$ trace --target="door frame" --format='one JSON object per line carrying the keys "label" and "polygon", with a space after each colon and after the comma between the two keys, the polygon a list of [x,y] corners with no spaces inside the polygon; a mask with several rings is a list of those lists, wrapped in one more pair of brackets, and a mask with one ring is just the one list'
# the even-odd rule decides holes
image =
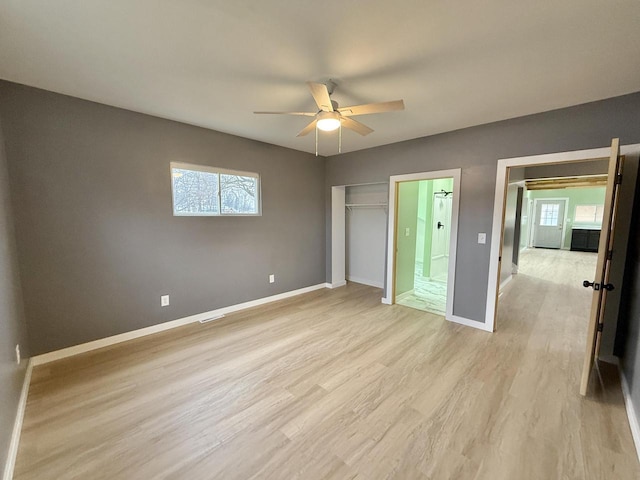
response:
{"label": "door frame", "polygon": [[395,304],[396,249],[398,194],[398,184],[403,182],[438,179],[443,178],[453,178],[453,193],[450,234],[447,288],[447,296],[445,314],[445,319],[449,321],[458,322],[453,314],[453,305],[455,285],[455,275],[460,195],[461,168],[453,169],[389,176],[389,217],[387,243],[387,262],[385,287],[385,296],[381,302],[390,305]]}
{"label": "door frame", "polygon": [[[561,152],[548,154],[509,158],[498,160],[497,167],[491,239],[490,262],[489,269],[485,318],[485,323],[489,331],[496,331],[497,306],[499,289],[499,278],[501,247],[503,240],[503,229],[506,195],[508,183],[508,175],[510,167],[523,167],[546,164],[557,164],[570,163],[609,158],[611,146],[601,148]],[[640,150],[640,143],[620,146],[620,155],[628,155],[636,153]]]}
{"label": "door frame", "polygon": [[[549,200],[554,201],[563,200],[565,203],[563,222],[561,237],[561,241],[560,250],[564,249],[564,240],[566,232],[567,215],[568,211],[569,203],[569,197],[555,197],[551,198],[535,198],[533,202],[533,215],[534,223],[531,225],[536,228],[537,224],[535,223],[537,212],[537,204],[538,200],[545,201]],[[535,228],[530,228],[530,236],[529,243],[531,247],[535,247],[533,244]]]}

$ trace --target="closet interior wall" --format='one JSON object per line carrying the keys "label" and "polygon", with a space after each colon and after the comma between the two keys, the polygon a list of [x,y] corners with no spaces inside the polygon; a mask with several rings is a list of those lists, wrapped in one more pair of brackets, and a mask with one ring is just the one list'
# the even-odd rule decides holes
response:
{"label": "closet interior wall", "polygon": [[345,204],[346,212],[345,216],[346,248],[346,280],[353,282],[383,288],[384,282],[385,257],[388,211],[388,183],[375,183],[369,184],[345,186]]}

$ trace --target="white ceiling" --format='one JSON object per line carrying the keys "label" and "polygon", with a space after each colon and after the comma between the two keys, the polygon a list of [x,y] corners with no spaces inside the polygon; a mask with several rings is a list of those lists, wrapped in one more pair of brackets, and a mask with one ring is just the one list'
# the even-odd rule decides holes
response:
{"label": "white ceiling", "polygon": [[[404,98],[406,110],[356,118],[376,130],[366,138],[349,131],[343,131],[343,152],[352,151],[605,98],[640,90],[640,0],[487,0],[483,1],[429,0],[252,0],[0,0],[0,78],[308,152],[315,152],[315,136],[295,137],[310,119],[299,117],[252,115],[253,110],[315,110],[314,103],[304,82],[335,79],[338,85],[333,97],[342,106]],[[320,133],[320,154],[337,154],[337,134]]]}

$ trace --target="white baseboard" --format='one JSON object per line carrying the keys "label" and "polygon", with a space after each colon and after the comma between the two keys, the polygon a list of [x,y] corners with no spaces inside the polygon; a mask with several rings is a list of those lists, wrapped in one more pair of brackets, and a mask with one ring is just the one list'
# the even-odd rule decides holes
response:
{"label": "white baseboard", "polygon": [[338,288],[346,285],[346,280],[344,280],[334,283],[330,283],[328,282],[324,284],[325,287],[331,289]]}
{"label": "white baseboard", "polygon": [[489,332],[493,333],[493,331],[486,323],[473,320],[458,316],[454,315],[450,315],[445,317],[448,321],[470,327]]}
{"label": "white baseboard", "polygon": [[499,287],[499,291],[502,291],[513,279],[513,274],[511,274],[503,281],[502,281]]}
{"label": "white baseboard", "polygon": [[31,377],[33,365],[33,363],[30,358],[28,361],[20,397],[12,434],[8,453],[3,474],[3,480],[12,480],[17,456],[20,437],[23,423]]}
{"label": "white baseboard", "polygon": [[378,288],[383,288],[383,282],[378,282],[373,280],[365,279],[360,277],[354,276],[349,276],[348,275],[347,280],[355,283],[362,284]]}
{"label": "white baseboard", "polygon": [[[493,333],[493,331],[486,323],[477,321],[454,315],[445,315],[445,319],[453,323],[457,323],[466,326]],[[387,297],[383,297],[381,300],[382,303],[388,305],[392,305],[391,299]]]}
{"label": "white baseboard", "polygon": [[220,316],[288,298],[324,288],[336,288],[323,283],[315,285],[234,305],[186,317],[128,332],[69,347],[32,357],[32,365],[36,366],[112,345],[175,328],[192,323],[210,319],[213,317]]}
{"label": "white baseboard", "polygon": [[618,363],[618,370],[620,375],[622,390],[628,419],[639,462],[640,460],[640,422],[632,402],[630,389],[620,365]]}
{"label": "white baseboard", "polygon": [[414,295],[414,289],[411,289],[411,290],[401,293],[403,294],[396,295],[396,303],[400,302],[413,295]]}

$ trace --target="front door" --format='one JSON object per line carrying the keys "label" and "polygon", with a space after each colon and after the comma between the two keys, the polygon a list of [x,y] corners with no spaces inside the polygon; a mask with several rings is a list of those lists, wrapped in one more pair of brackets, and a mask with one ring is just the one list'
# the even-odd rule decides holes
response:
{"label": "front door", "polygon": [[563,226],[566,204],[566,200],[562,199],[541,199],[536,201],[536,209],[532,243],[534,247],[559,249],[562,247],[563,235]]}

